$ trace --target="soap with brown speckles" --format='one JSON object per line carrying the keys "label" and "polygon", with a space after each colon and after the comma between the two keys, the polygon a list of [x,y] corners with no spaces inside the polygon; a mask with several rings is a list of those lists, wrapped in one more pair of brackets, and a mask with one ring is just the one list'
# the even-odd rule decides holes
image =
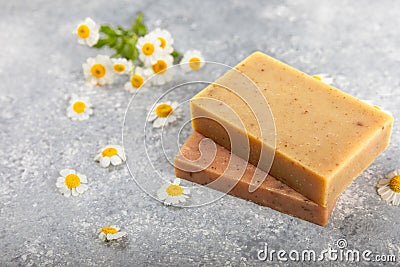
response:
{"label": "soap with brown speckles", "polygon": [[[354,179],[363,172],[389,144],[393,121],[393,117],[349,95],[263,53],[255,52],[212,84],[207,87],[191,99],[192,126],[195,130],[230,150],[233,145],[249,142],[249,150],[237,148],[234,153],[253,164],[266,171],[304,196],[325,207],[337,198]],[[244,74],[256,85],[268,103],[273,119],[268,125],[275,125],[275,136],[260,136],[257,118],[269,113],[266,105],[252,107],[233,91],[238,87],[242,93],[247,85],[238,79],[235,71]],[[260,158],[260,153],[268,154],[272,148],[275,154],[272,165]],[[234,110],[234,114],[229,114],[209,99],[219,101]],[[231,143],[231,137],[227,133],[228,129],[234,133],[235,143]],[[275,144],[269,139],[275,138]],[[249,94],[255,93],[249,89]],[[238,121],[244,124],[239,126]]]}

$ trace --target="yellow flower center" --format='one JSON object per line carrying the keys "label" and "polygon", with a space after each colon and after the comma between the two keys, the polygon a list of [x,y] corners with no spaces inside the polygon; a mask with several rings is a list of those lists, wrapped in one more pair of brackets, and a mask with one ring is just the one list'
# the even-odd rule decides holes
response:
{"label": "yellow flower center", "polygon": [[116,228],[108,226],[104,227],[101,230],[102,233],[107,234],[115,234],[119,231]]}
{"label": "yellow flower center", "polygon": [[97,63],[98,64],[93,64],[93,66],[91,68],[91,74],[96,78],[101,78],[105,76],[106,72],[106,71],[105,67],[101,64]]}
{"label": "yellow flower center", "polygon": [[144,81],[143,77],[140,75],[138,74],[136,74],[132,76],[130,81],[132,86],[133,86],[133,87],[138,89],[139,88],[143,85]]}
{"label": "yellow flower center", "polygon": [[72,108],[76,113],[80,113],[79,114],[84,112],[86,107],[86,104],[84,102],[80,101],[76,101],[73,105]]}
{"label": "yellow flower center", "polygon": [[125,65],[120,63],[115,63],[117,64],[114,64],[113,68],[115,72],[120,73],[124,72],[126,69]]}
{"label": "yellow flower center", "polygon": [[196,70],[200,69],[201,65],[200,58],[198,57],[192,57],[191,59],[190,57],[189,64],[189,65],[192,70]]}
{"label": "yellow flower center", "polygon": [[163,118],[168,116],[173,110],[172,106],[168,104],[163,103],[163,104],[158,105],[155,110],[156,115]]}
{"label": "yellow flower center", "polygon": [[163,74],[166,70],[168,66],[166,62],[163,60],[159,60],[154,64],[153,63],[152,68],[154,72],[154,73],[159,74]]}
{"label": "yellow flower center", "polygon": [[82,25],[79,25],[77,29],[77,33],[80,38],[85,39],[89,37],[90,35],[90,30],[88,26],[84,24],[80,24]]}
{"label": "yellow flower center", "polygon": [[393,177],[390,181],[389,185],[390,189],[397,193],[400,193],[400,175],[396,175],[398,176]]}
{"label": "yellow flower center", "polygon": [[80,179],[77,175],[73,174],[70,174],[65,177],[65,182],[66,186],[70,189],[78,187],[80,184]]}
{"label": "yellow flower center", "polygon": [[166,43],[167,43],[165,39],[162,37],[158,37],[158,39],[159,39],[161,43],[160,42],[160,47],[164,49],[166,47]]}
{"label": "yellow flower center", "polygon": [[313,78],[318,79],[316,80],[322,81],[322,78],[318,75],[314,75]]}
{"label": "yellow flower center", "polygon": [[180,185],[174,184],[169,185],[166,189],[166,193],[170,196],[179,196],[183,194],[183,189]]}
{"label": "yellow flower center", "polygon": [[150,43],[145,43],[142,48],[142,52],[147,56],[149,56],[153,54],[154,50],[154,45]]}
{"label": "yellow flower center", "polygon": [[115,155],[117,155],[118,152],[117,149],[116,149],[112,147],[108,148],[107,148],[102,151],[102,156],[105,157],[111,157]]}

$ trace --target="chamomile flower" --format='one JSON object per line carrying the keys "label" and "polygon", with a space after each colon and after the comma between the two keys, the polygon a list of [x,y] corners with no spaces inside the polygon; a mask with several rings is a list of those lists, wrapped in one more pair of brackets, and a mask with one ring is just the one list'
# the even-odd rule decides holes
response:
{"label": "chamomile flower", "polygon": [[172,182],[174,183],[169,183],[162,186],[157,192],[157,196],[159,200],[163,201],[165,205],[175,205],[181,202],[185,202],[188,197],[189,199],[190,189],[186,188],[180,185],[180,180],[181,179],[177,178]]}
{"label": "chamomile flower", "polygon": [[165,55],[163,56],[158,58],[151,67],[152,73],[153,74],[154,74],[149,81],[154,85],[162,85],[172,80],[172,79],[174,75],[174,69],[168,67],[172,66],[173,62],[173,57],[170,55]]}
{"label": "chamomile flower", "polygon": [[93,85],[100,85],[111,84],[113,81],[113,76],[111,59],[107,56],[103,55],[98,55],[94,58],[88,58],[86,62],[82,65],[84,74],[88,82]]}
{"label": "chamomile flower", "polygon": [[132,70],[133,72],[133,66],[132,62],[124,58],[112,58],[111,60],[112,64],[112,68],[115,73],[120,74],[120,75],[130,73]]}
{"label": "chamomile flower", "polygon": [[73,34],[77,39],[78,43],[83,44],[85,44],[91,47],[97,43],[99,38],[99,33],[100,25],[96,23],[89,17],[84,20],[86,21],[81,22],[73,32]]}
{"label": "chamomile flower", "polygon": [[102,241],[106,242],[110,242],[108,241],[119,239],[127,235],[127,233],[122,231],[120,231],[120,228],[116,226],[104,226],[106,227],[102,227],[99,231],[99,237]]}
{"label": "chamomile flower", "polygon": [[182,110],[178,107],[178,103],[176,102],[167,102],[163,103],[156,104],[155,107],[150,113],[148,117],[147,121],[152,122],[153,122],[153,127],[155,128],[159,128],[165,126],[166,126],[171,123],[173,123],[182,116]]}
{"label": "chamomile flower", "polygon": [[329,85],[332,85],[333,83],[333,77],[328,74],[324,73],[319,73],[321,74],[316,74],[312,76],[312,77]]}
{"label": "chamomile flower", "polygon": [[156,62],[158,57],[163,54],[162,53],[161,42],[156,36],[151,34],[148,34],[144,36],[139,38],[137,42],[136,47],[139,51],[139,58],[145,65],[146,66],[150,66]]}
{"label": "chamomile flower", "polygon": [[385,200],[388,204],[392,202],[392,205],[397,206],[400,204],[400,169],[397,169],[387,174],[385,178],[380,180],[377,185],[377,191],[379,195],[380,195],[382,200]]}
{"label": "chamomile flower", "polygon": [[361,100],[364,102],[383,112],[384,112],[392,116],[392,113],[389,111],[384,109],[379,106],[374,104],[372,101],[368,100]]}
{"label": "chamomile flower", "polygon": [[135,93],[142,87],[149,76],[151,75],[152,71],[149,69],[142,68],[140,67],[136,67],[134,72],[130,77],[129,81],[126,83],[125,84],[124,89],[131,93]]}
{"label": "chamomile flower", "polygon": [[93,113],[92,105],[87,97],[79,97],[75,95],[74,94],[71,98],[69,105],[67,109],[67,116],[72,120],[80,120],[78,121],[87,120]]}
{"label": "chamomile flower", "polygon": [[160,39],[160,46],[163,54],[168,54],[172,53],[174,49],[173,48],[172,46],[174,41],[171,35],[167,30],[158,28],[148,34],[154,35],[159,41]]}
{"label": "chamomile flower", "polygon": [[188,50],[184,55],[180,63],[181,64],[181,68],[186,72],[192,71],[196,71],[200,69],[204,66],[205,63],[204,58],[202,54],[199,50]]}
{"label": "chamomile flower", "polygon": [[109,145],[99,150],[99,152],[95,157],[95,161],[100,162],[100,166],[104,168],[105,168],[111,165],[116,166],[121,164],[126,161],[126,156],[124,150],[121,146],[115,145]]}
{"label": "chamomile flower", "polygon": [[84,193],[88,188],[88,184],[87,186],[88,181],[86,176],[75,171],[76,170],[69,169],[65,169],[60,171],[60,173],[61,177],[58,177],[56,184],[56,185],[59,189],[59,190],[64,196],[68,197],[73,196],[77,196]]}

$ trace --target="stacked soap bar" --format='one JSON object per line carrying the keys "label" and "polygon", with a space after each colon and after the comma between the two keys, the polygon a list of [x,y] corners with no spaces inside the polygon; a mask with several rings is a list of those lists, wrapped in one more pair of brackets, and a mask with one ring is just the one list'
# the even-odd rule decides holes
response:
{"label": "stacked soap bar", "polygon": [[[348,185],[388,146],[393,122],[393,117],[363,102],[260,52],[255,52],[234,68],[191,99],[192,125],[194,130],[209,138],[250,163],[265,171],[313,202],[323,208],[329,208]],[[275,151],[272,164],[260,155],[271,155],[271,150]],[[263,129],[275,126],[275,135],[272,136],[270,130],[263,133]],[[257,86],[259,95],[255,96],[252,86]],[[251,83],[243,82],[243,75],[249,78]],[[246,195],[242,194],[245,199],[252,199]],[[240,144],[249,143],[248,148]],[[225,109],[221,107],[226,105],[231,109]],[[263,105],[263,97],[268,104]],[[270,110],[273,118],[269,119]]]}
{"label": "stacked soap bar", "polygon": [[[339,195],[388,145],[393,122],[393,117],[361,101],[260,52],[256,52],[235,67],[239,71],[247,76],[255,83],[266,99],[272,112],[276,129],[276,147],[274,161],[269,173],[318,204],[325,206]],[[212,139],[224,147],[230,148],[229,138],[225,138],[225,133],[218,127],[211,124],[218,124],[228,128],[236,128],[244,140],[249,139],[251,149],[249,162],[262,168],[264,164],[258,164],[258,151],[269,148],[268,140],[262,140],[257,130],[258,123],[251,114],[267,114],[266,106],[250,107],[235,93],[241,85],[232,80],[232,76],[237,77],[232,70],[192,98],[191,108],[194,130]],[[246,131],[232,123],[235,119],[221,113],[216,105],[211,104],[203,99],[216,99],[231,107],[244,123]],[[239,157],[246,157],[238,152]]]}
{"label": "stacked soap bar", "polygon": [[[213,182],[221,177],[227,169],[229,160],[231,160],[241,167],[232,166],[233,171],[226,175],[226,184],[236,184],[229,192],[230,194],[282,212],[323,226],[327,224],[336,202],[330,204],[328,207],[323,207],[311,201],[302,195],[278,180],[266,173],[260,173],[259,175],[267,177],[257,190],[250,193],[248,189],[252,178],[256,170],[256,167],[236,156],[231,154],[230,151],[219,145],[216,146],[216,154],[213,161],[205,168],[200,164],[191,163],[199,158],[201,155],[199,148],[200,142],[206,138],[199,133],[194,132],[187,140],[180,150],[181,153],[176,156],[174,162],[176,176],[184,179],[204,185],[211,185],[210,187],[223,192],[226,188],[221,188],[221,184],[214,186]],[[204,158],[209,157],[203,153],[214,153],[211,151],[202,151]],[[241,169],[242,164],[246,165],[243,173],[240,171],[234,172]],[[241,179],[237,183],[237,176]],[[189,170],[192,167],[194,171]],[[200,169],[202,171],[195,171]]]}

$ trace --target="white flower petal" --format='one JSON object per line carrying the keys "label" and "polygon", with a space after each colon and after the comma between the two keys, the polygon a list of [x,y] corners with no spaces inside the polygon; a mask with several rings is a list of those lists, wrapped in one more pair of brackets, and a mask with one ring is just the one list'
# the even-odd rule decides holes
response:
{"label": "white flower petal", "polygon": [[179,197],[171,197],[170,200],[171,204],[175,205],[179,203],[180,202]]}
{"label": "white flower petal", "polygon": [[110,161],[111,162],[109,157],[102,157],[100,161],[100,166],[104,168],[108,167],[110,165]]}
{"label": "white flower petal", "polygon": [[388,201],[386,202],[390,202],[394,193],[392,190],[390,190],[386,191],[387,192],[381,194],[381,197],[382,199]]}
{"label": "white flower petal", "polygon": [[126,232],[118,232],[114,234],[111,234],[107,235],[107,238],[110,240],[114,240],[124,237],[126,234]]}
{"label": "white flower petal", "polygon": [[63,186],[59,187],[59,192],[62,194],[66,194],[71,191],[70,190],[65,184]]}
{"label": "white flower petal", "polygon": [[379,187],[389,184],[389,183],[391,179],[389,178],[385,178],[380,180],[379,179],[378,186]]}
{"label": "white flower petal", "polygon": [[173,182],[173,184],[180,185],[181,179],[179,178],[175,178]]}
{"label": "white flower petal", "polygon": [[393,199],[393,200],[392,202],[394,206],[398,206],[400,203],[400,195],[399,193],[395,193]]}
{"label": "white flower petal", "polygon": [[107,235],[102,232],[100,232],[99,237],[102,241],[106,241],[107,240],[106,236]]}
{"label": "white flower petal", "polygon": [[384,186],[379,188],[377,191],[380,195],[384,194],[388,191],[392,191],[391,190],[388,185],[386,185]]}
{"label": "white flower petal", "polygon": [[157,192],[157,195],[158,199],[162,201],[167,199],[168,198],[168,194],[166,192],[164,188],[160,188]]}
{"label": "white flower petal", "polygon": [[75,174],[76,172],[75,170],[71,169],[64,169],[60,171],[60,174],[65,177],[70,174]]}
{"label": "white flower petal", "polygon": [[58,177],[57,179],[57,183],[62,183],[63,185],[65,181],[65,177]]}
{"label": "white flower petal", "polygon": [[126,160],[126,155],[124,151],[125,150],[119,150],[118,154],[117,154],[121,159],[121,160],[125,162]]}
{"label": "white flower petal", "polygon": [[147,121],[151,122],[158,118],[157,114],[153,111],[151,111],[153,112],[149,114],[148,117]]}
{"label": "white flower petal", "polygon": [[66,190],[68,191],[63,191],[62,194],[66,197],[70,197],[71,195],[71,190]]}
{"label": "white flower petal", "polygon": [[76,186],[76,191],[80,194],[85,193],[83,192],[87,191],[88,187],[88,185],[84,184],[79,185],[77,188]]}
{"label": "white flower petal", "polygon": [[80,179],[81,184],[82,183],[86,183],[84,184],[88,183],[88,181],[86,175],[81,174],[78,175]]}
{"label": "white flower petal", "polygon": [[94,160],[98,162],[98,160],[99,162],[102,156],[101,152],[100,154],[99,152],[94,158]]}
{"label": "white flower petal", "polygon": [[112,156],[110,160],[111,164],[115,166],[118,165],[120,165],[122,162],[121,158],[117,155],[113,156]]}
{"label": "white flower petal", "polygon": [[178,196],[178,198],[179,202],[184,203],[182,202],[186,202],[186,200],[188,197],[189,196],[182,195],[180,196]]}
{"label": "white flower petal", "polygon": [[166,118],[157,118],[153,123],[153,128],[159,128],[163,127],[166,121]]}
{"label": "white flower petal", "polygon": [[59,182],[61,181],[57,181],[56,183],[56,187],[59,188],[64,188],[65,186],[65,182],[63,181]]}
{"label": "white flower petal", "polygon": [[78,196],[79,194],[76,190],[76,188],[72,188],[71,190],[72,196]]}
{"label": "white flower petal", "polygon": [[172,114],[173,115],[170,115],[168,116],[166,121],[166,125],[175,123],[177,121],[177,117]]}

